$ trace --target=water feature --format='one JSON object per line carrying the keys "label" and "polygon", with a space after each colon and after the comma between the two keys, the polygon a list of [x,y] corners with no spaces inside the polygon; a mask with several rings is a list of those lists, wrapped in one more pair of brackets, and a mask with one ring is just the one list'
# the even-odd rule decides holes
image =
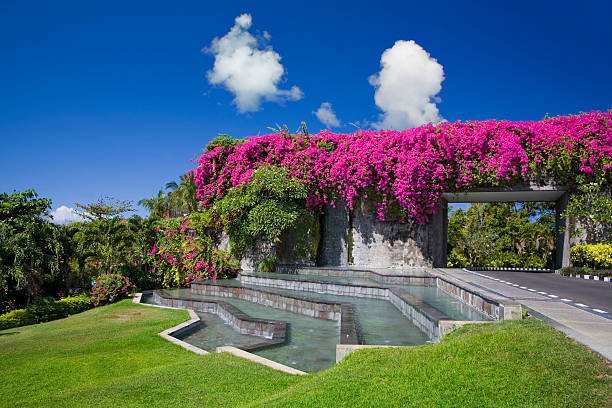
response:
{"label": "water feature", "polygon": [[[241,280],[225,280],[192,284],[192,289],[177,289],[158,291],[155,296],[143,296],[142,302],[195,308],[202,322],[198,328],[177,336],[181,340],[208,351],[213,351],[220,346],[233,346],[302,371],[312,372],[331,367],[335,362],[336,344],[366,344],[403,346],[419,345],[438,340],[443,334],[437,323],[442,320],[484,321],[490,318],[432,285],[432,276],[425,274],[405,275],[399,276],[369,271],[346,271],[353,276],[344,276],[337,270],[316,269],[295,274],[242,274]],[[274,321],[281,325],[281,337],[266,337],[266,332],[256,328]]]}

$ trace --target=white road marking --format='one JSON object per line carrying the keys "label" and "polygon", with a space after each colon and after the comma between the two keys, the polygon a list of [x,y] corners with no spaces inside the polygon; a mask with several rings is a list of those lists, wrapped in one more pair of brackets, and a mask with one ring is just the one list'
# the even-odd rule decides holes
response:
{"label": "white road marking", "polygon": [[609,312],[602,310],[594,308],[593,309],[593,310],[599,313],[600,313],[604,314]]}
{"label": "white road marking", "polygon": [[587,305],[579,303],[575,303],[576,306],[583,307],[588,307]]}
{"label": "white road marking", "polygon": [[519,287],[522,289],[528,289],[526,287],[522,286]]}
{"label": "white road marking", "polygon": [[557,298],[560,296],[554,295],[549,295],[551,294],[547,295],[552,298]]}
{"label": "white road marking", "polygon": [[563,298],[562,297],[561,301],[568,302],[572,302],[572,301],[571,299]]}
{"label": "white road marking", "polygon": [[527,290],[533,292],[537,292],[535,291],[537,290],[533,289],[528,288]]}
{"label": "white road marking", "polygon": [[545,292],[539,291],[536,293],[543,295],[547,295],[547,293]]}

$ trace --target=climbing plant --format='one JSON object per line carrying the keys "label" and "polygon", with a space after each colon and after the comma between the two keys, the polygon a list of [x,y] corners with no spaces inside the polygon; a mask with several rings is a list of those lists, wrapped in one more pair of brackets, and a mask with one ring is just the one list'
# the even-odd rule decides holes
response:
{"label": "climbing plant", "polygon": [[[491,120],[433,124],[402,131],[378,131],[360,130],[351,134],[336,134],[326,131],[311,136],[304,131],[292,134],[282,128],[272,134],[236,141],[227,137],[213,141],[199,159],[195,175],[198,196],[205,208],[211,208],[228,194],[244,184],[251,185],[253,173],[263,166],[272,166],[284,169],[287,180],[300,180],[306,190],[305,207],[316,213],[325,205],[333,205],[340,197],[352,209],[357,199],[368,199],[374,202],[379,218],[384,219],[394,212],[400,221],[423,224],[435,210],[443,192],[490,186],[510,186],[539,179],[575,187],[575,180],[580,175],[588,181],[598,177],[610,185],[612,162],[612,112],[592,112],[583,114],[519,122]],[[278,213],[278,208],[270,209],[262,215]]]}

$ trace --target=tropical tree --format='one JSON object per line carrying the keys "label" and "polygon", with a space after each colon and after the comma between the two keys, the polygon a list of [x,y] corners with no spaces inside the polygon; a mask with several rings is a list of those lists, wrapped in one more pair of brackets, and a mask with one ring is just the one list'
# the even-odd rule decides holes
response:
{"label": "tropical tree", "polygon": [[118,217],[126,213],[135,211],[132,202],[125,200],[126,201],[118,200],[109,196],[99,197],[97,201],[90,203],[83,204],[79,203],[75,203],[76,206],[82,210],[76,212],[82,217],[91,221],[106,219],[110,219],[114,217]]}
{"label": "tropical tree", "polygon": [[4,298],[0,300],[4,305],[8,300],[12,288],[26,291],[26,303],[29,303],[32,297],[37,295],[46,279],[51,280],[57,277],[64,259],[62,255],[63,249],[54,239],[58,237],[55,232],[56,227],[49,223],[48,218],[51,200],[44,198],[39,198],[35,190],[27,190],[23,192],[4,193],[0,194],[0,293]]}
{"label": "tropical tree", "polygon": [[157,196],[153,195],[148,199],[141,199],[137,204],[148,209],[150,214],[154,216],[161,217],[165,217],[167,212],[169,208],[169,197],[160,189],[158,192]]}
{"label": "tropical tree", "polygon": [[584,233],[585,242],[590,243],[612,242],[612,198],[610,195],[609,185],[605,188],[603,181],[593,182],[585,182],[582,178],[577,181],[579,181],[578,192],[572,195],[566,211],[563,216],[576,218],[578,222],[573,233],[576,236]]}
{"label": "tropical tree", "polygon": [[524,266],[541,267],[547,264],[552,265],[555,237],[555,221],[553,204],[547,203],[488,203],[472,205],[467,211],[458,210],[453,212],[449,218],[448,230],[449,258],[454,263],[459,259],[465,259],[465,266]]}
{"label": "tropical tree", "polygon": [[168,195],[169,205],[171,210],[174,209],[188,214],[201,211],[202,207],[197,197],[197,187],[195,183],[193,172],[188,172],[180,177],[179,183],[173,181],[166,183],[166,189],[171,191]]}
{"label": "tropical tree", "polygon": [[80,230],[76,235],[76,239],[78,244],[77,250],[83,255],[83,259],[91,265],[101,273],[111,273],[124,264],[126,255],[129,251],[130,246],[129,231],[126,222],[116,217],[108,219],[99,219],[83,224]]}

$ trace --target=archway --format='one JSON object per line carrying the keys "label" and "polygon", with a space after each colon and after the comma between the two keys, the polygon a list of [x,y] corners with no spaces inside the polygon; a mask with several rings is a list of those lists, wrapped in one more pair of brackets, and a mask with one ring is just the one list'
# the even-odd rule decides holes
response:
{"label": "archway", "polygon": [[568,200],[567,188],[561,187],[542,187],[528,186],[524,187],[489,189],[476,189],[468,192],[444,193],[439,210],[432,219],[432,225],[436,239],[441,245],[434,245],[434,267],[447,267],[447,255],[448,203],[475,202],[483,203],[496,202],[555,202],[555,224],[556,236],[555,243],[556,251],[555,266],[558,268],[570,266],[570,228],[566,228],[568,221],[562,215],[567,208]]}

